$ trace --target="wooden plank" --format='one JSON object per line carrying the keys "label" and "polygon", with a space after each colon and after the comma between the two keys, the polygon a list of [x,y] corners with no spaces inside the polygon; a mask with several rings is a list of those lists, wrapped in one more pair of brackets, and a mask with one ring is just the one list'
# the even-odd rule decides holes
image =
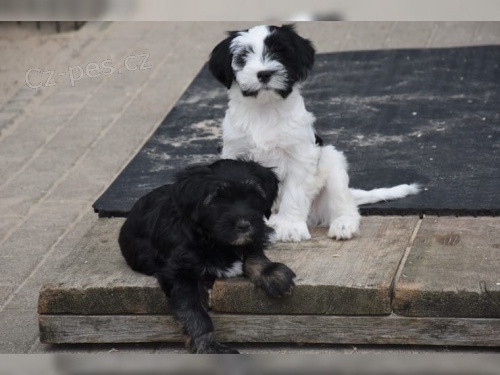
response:
{"label": "wooden plank", "polygon": [[[277,243],[267,253],[272,260],[284,262],[296,272],[298,285],[293,296],[279,300],[270,299],[243,278],[219,281],[214,285],[211,304],[214,310],[229,312],[307,314],[333,314],[378,315],[389,314],[391,310],[390,295],[390,285],[418,218],[406,217],[367,217],[362,219],[361,235],[349,241],[334,241],[326,237],[326,227],[312,230],[313,239],[302,243]],[[124,219],[99,219],[94,227],[82,240],[80,246],[64,265],[60,282],[44,285],[39,296],[39,314],[74,314],[87,315],[110,314],[164,314],[168,312],[168,304],[155,279],[131,271],[123,260],[116,239]]]}
{"label": "wooden plank", "polygon": [[[380,344],[430,345],[485,346],[500,346],[500,319],[432,318],[411,318],[394,315],[379,317],[360,316],[356,317],[319,315],[235,315],[212,313],[218,339],[224,342],[285,343]],[[40,327],[40,340],[45,343],[58,344],[81,343],[184,342],[181,329],[173,317],[160,315],[110,316],[45,315],[39,317]]]}
{"label": "wooden plank", "polygon": [[120,252],[117,241],[119,230],[125,219],[98,219],[92,229],[85,235],[75,251],[68,258],[61,267],[61,277],[58,282],[44,285],[40,291],[38,307],[38,313],[69,314],[164,314],[169,312],[168,304],[155,279],[132,271],[127,265]]}
{"label": "wooden plank", "polygon": [[267,253],[272,260],[286,263],[297,275],[296,282],[297,286],[292,296],[278,300],[267,298],[262,291],[252,286],[248,280],[242,278],[216,281],[212,291],[212,309],[219,312],[261,314],[321,314],[344,315],[386,315],[391,313],[390,289],[393,278],[418,220],[414,217],[362,217],[361,235],[349,241],[335,241],[326,237],[326,228],[312,228],[312,240],[299,243],[276,243]]}
{"label": "wooden plank", "polygon": [[395,288],[394,311],[399,314],[409,316],[474,317],[500,318],[500,218],[477,217],[479,218],[426,217],[423,221]]}

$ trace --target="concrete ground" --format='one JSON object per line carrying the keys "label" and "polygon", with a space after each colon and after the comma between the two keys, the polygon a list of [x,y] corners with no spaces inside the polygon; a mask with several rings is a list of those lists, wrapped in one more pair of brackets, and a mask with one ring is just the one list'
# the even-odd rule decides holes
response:
{"label": "concrete ground", "polygon": [[[0,71],[0,263],[0,353],[106,352],[110,351],[159,352],[183,352],[182,347],[166,345],[134,345],[52,347],[39,343],[36,308],[39,288],[44,283],[58,280],[57,269],[63,259],[74,252],[77,243],[97,219],[90,206],[127,164],[153,132],[201,68],[214,45],[224,36],[224,31],[250,27],[250,23],[87,23],[81,30],[62,33],[41,32],[24,25],[0,24],[0,52],[2,56]],[[500,23],[456,23],[341,22],[298,24],[301,34],[313,40],[319,52],[328,52],[369,49],[414,48],[500,44]],[[312,347],[241,346],[242,352],[261,353],[400,352],[448,351],[448,348],[323,346]],[[451,349],[455,351],[469,351],[469,349]]]}

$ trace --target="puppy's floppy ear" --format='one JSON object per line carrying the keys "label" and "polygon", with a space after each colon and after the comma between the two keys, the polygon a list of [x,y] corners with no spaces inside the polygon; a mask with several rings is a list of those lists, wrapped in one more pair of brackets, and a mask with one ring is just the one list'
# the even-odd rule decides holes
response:
{"label": "puppy's floppy ear", "polygon": [[302,81],[306,79],[310,70],[311,70],[314,64],[315,56],[315,49],[313,43],[309,40],[304,38],[297,34],[294,24],[286,24],[282,26],[282,30],[289,33],[290,38],[299,61],[300,66],[298,72],[297,81]]}
{"label": "puppy's floppy ear", "polygon": [[232,54],[230,50],[230,46],[231,42],[236,36],[238,32],[228,32],[229,36],[218,44],[211,53],[209,61],[209,69],[216,79],[224,85],[228,89],[230,88],[234,79],[234,73],[231,66],[232,62]]}
{"label": "puppy's floppy ear", "polygon": [[250,161],[248,163],[251,174],[256,178],[259,183],[263,188],[266,194],[265,201],[266,199],[266,208],[265,215],[268,219],[271,215],[271,210],[275,200],[276,200],[278,193],[279,184],[279,180],[275,172],[271,168],[267,168],[263,166],[256,162]]}

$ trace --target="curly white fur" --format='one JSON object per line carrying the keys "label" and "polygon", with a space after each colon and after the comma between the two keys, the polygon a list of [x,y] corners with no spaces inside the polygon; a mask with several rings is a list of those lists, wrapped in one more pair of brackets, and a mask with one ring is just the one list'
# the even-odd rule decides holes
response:
{"label": "curly white fur", "polygon": [[[276,231],[275,238],[280,241],[300,241],[310,239],[310,235],[307,224],[317,226],[329,226],[328,236],[337,239],[349,239],[359,230],[360,218],[357,205],[404,197],[409,194],[416,194],[419,190],[418,184],[400,185],[395,187],[368,191],[349,189],[349,180],[346,157],[332,145],[320,146],[316,144],[313,126],[315,118],[306,108],[300,92],[300,82],[294,82],[292,91],[285,97],[277,91],[283,89],[282,82],[287,79],[286,62],[273,61],[272,55],[266,55],[265,40],[273,31],[266,26],[259,26],[244,32],[240,32],[230,43],[233,58],[246,48],[245,65],[232,63],[235,83],[228,89],[229,105],[223,123],[223,158],[249,158],[275,170],[281,181],[278,199],[269,223]],[[257,72],[270,69],[276,73],[268,84],[259,83]],[[251,97],[243,93],[250,88],[257,93]]]}

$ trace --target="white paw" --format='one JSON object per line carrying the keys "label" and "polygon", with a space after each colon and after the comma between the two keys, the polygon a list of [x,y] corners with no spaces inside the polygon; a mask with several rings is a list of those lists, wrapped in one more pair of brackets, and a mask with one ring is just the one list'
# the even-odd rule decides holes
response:
{"label": "white paw", "polygon": [[299,242],[305,240],[307,240],[311,238],[306,222],[300,221],[290,221],[276,215],[269,219],[268,223],[275,231],[272,239],[273,241],[292,242]]}
{"label": "white paw", "polygon": [[352,239],[353,235],[357,233],[359,229],[360,219],[360,215],[358,214],[355,215],[351,214],[347,215],[347,214],[339,217],[333,220],[330,225],[328,233],[328,237],[332,238],[336,238],[337,240],[341,240]]}

